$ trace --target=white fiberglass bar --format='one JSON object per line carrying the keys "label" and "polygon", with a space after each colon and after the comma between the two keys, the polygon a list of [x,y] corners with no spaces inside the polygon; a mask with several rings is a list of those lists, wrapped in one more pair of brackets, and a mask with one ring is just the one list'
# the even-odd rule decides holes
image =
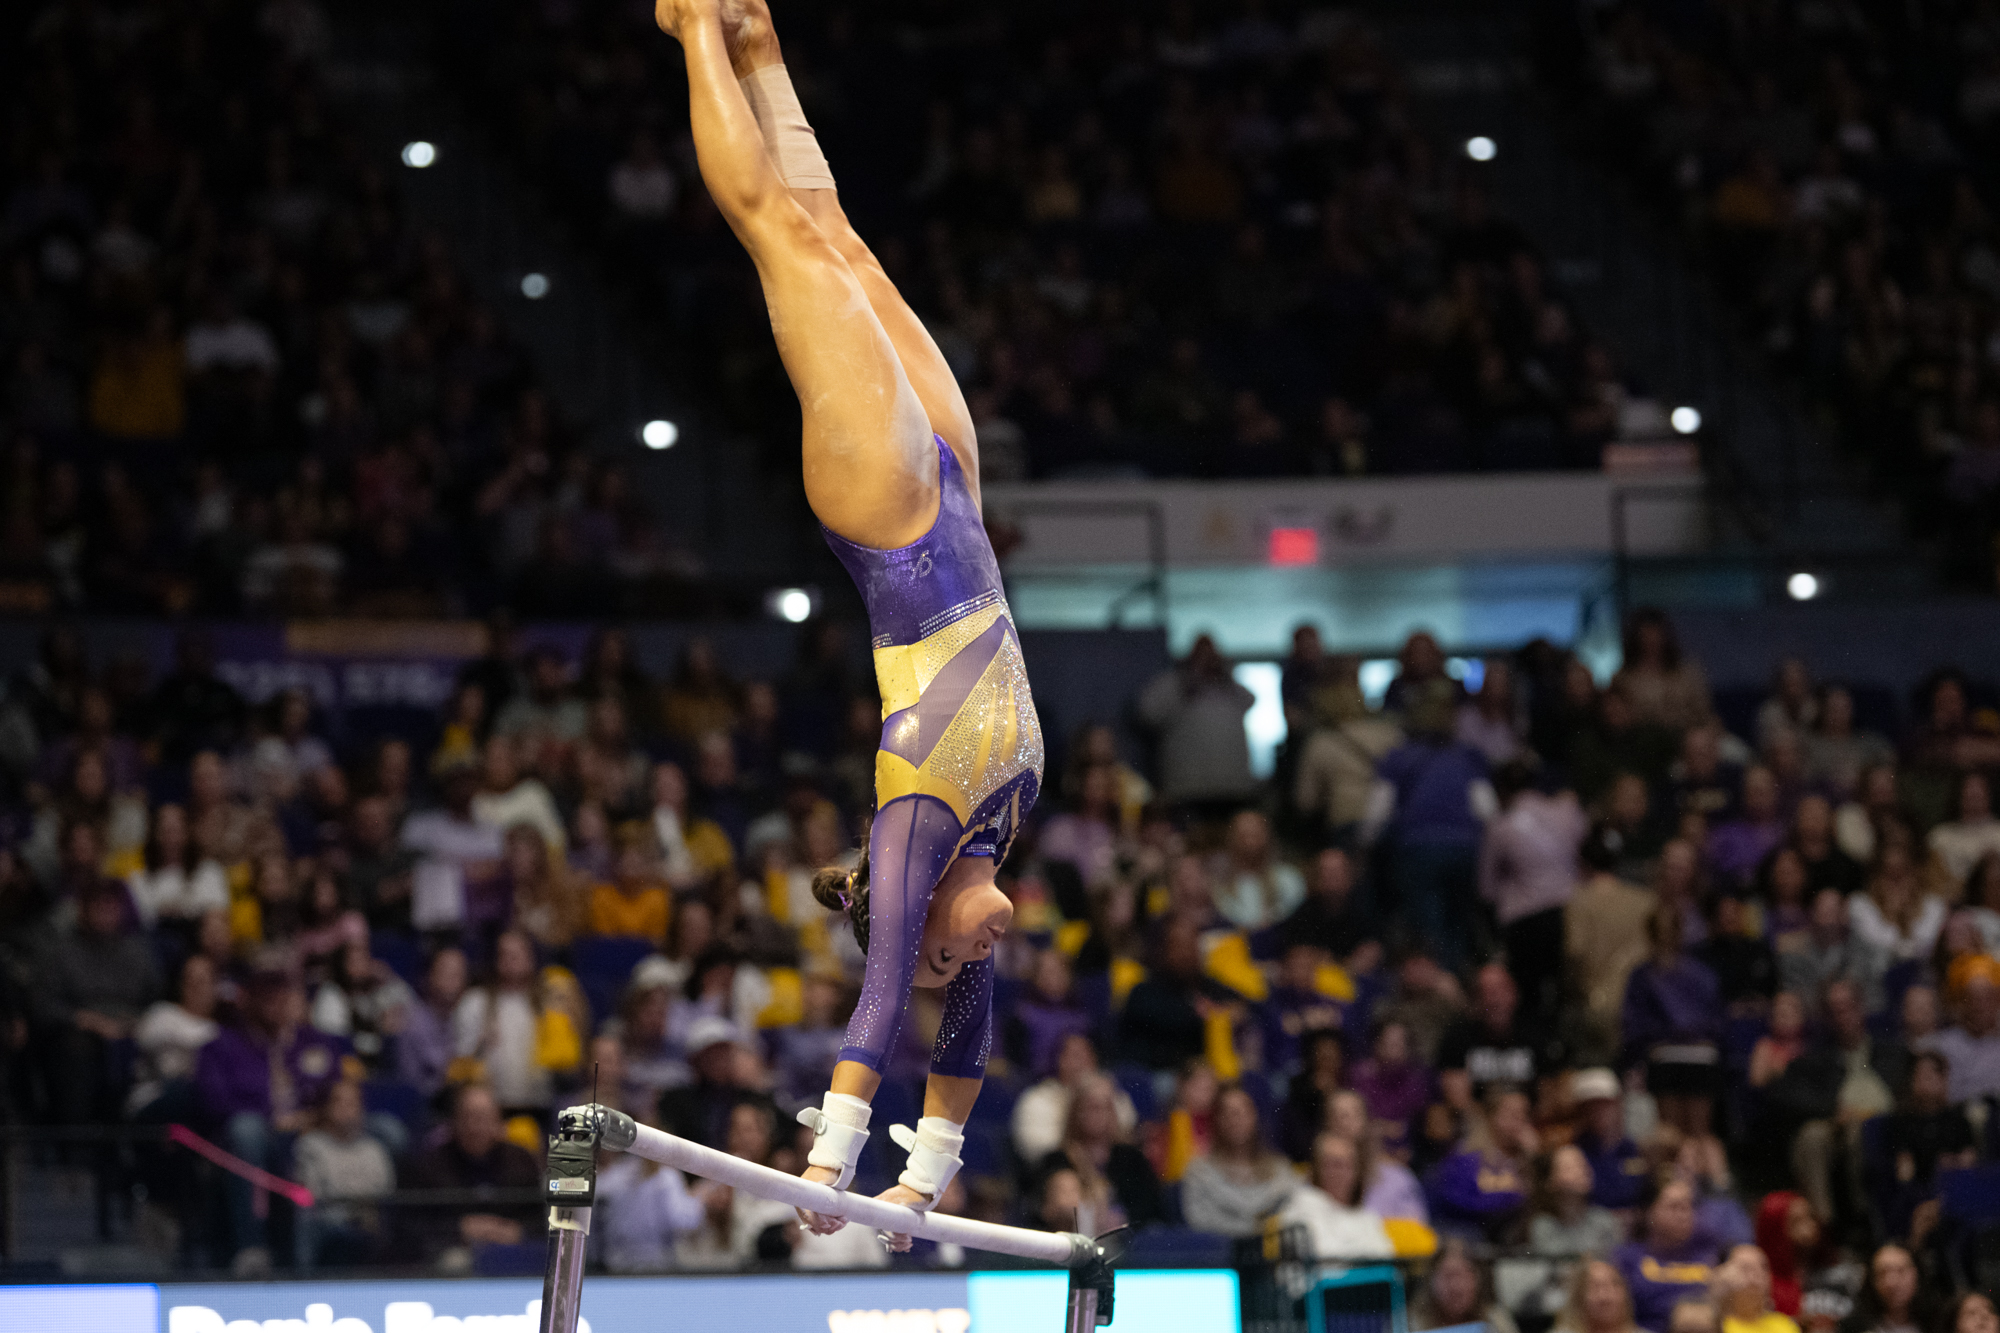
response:
{"label": "white fiberglass bar", "polygon": [[[845,1192],[721,1152],[610,1113],[605,1127],[604,1147],[618,1149],[623,1123],[631,1125],[635,1137],[621,1150],[766,1198],[883,1230],[1070,1267],[1088,1262],[1098,1251],[1090,1239],[1068,1233],[1051,1233],[914,1210],[870,1197]],[[568,1115],[588,1109],[575,1107]]]}

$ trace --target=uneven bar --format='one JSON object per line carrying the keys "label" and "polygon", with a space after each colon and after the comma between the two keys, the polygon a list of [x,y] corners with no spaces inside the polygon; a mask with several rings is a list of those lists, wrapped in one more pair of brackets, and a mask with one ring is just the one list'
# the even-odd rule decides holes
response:
{"label": "uneven bar", "polygon": [[1099,1256],[1098,1246],[1090,1238],[1072,1233],[1050,1233],[915,1210],[865,1196],[848,1193],[727,1154],[638,1123],[622,1113],[603,1108],[574,1107],[562,1116],[597,1114],[603,1147],[632,1154],[766,1198],[882,1230],[1074,1268],[1086,1265]]}

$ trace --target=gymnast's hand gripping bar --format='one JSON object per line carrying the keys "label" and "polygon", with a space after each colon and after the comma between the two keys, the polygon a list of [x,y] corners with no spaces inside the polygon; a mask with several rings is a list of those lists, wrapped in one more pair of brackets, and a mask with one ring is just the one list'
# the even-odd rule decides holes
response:
{"label": "gymnast's hand gripping bar", "polygon": [[626,1152],[769,1199],[886,1231],[1051,1263],[1072,1270],[1069,1330],[1081,1333],[1111,1320],[1111,1257],[1101,1243],[1076,1233],[1049,1233],[916,1210],[811,1182],[640,1124],[624,1113],[593,1104],[563,1110],[550,1146],[548,1192],[550,1206],[549,1257],[542,1308],[542,1333],[574,1333],[579,1310],[584,1246],[594,1194],[596,1149]]}

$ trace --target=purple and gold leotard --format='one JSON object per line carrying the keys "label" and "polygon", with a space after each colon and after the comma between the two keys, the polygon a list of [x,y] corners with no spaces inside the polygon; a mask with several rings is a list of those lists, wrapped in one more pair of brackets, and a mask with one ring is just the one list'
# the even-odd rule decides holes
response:
{"label": "purple and gold leotard", "polygon": [[[932,892],[954,859],[966,854],[1001,859],[1037,793],[1045,750],[1015,627],[1005,601],[995,555],[956,456],[938,437],[941,498],[937,520],[926,536],[895,551],[863,547],[826,531],[829,544],[852,576],[869,611],[876,674],[883,702],[883,728],[876,759],[877,812],[870,840],[868,955],[862,993],[839,1056],[881,1072],[907,1008]],[[963,966],[946,988],[944,1017],[932,1056],[932,1073],[958,1077],[981,1077],[990,1047],[993,964],[990,957]]]}

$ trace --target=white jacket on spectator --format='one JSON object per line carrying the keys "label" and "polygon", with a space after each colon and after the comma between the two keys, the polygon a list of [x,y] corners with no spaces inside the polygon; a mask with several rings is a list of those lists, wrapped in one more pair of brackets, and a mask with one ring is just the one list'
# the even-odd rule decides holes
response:
{"label": "white jacket on spectator", "polygon": [[1244,719],[1256,700],[1251,691],[1232,679],[1209,683],[1192,683],[1184,672],[1177,668],[1161,674],[1142,692],[1136,708],[1141,718],[1160,734],[1159,763],[1161,796],[1168,800],[1245,798],[1255,792]]}
{"label": "white jacket on spectator", "polygon": [[[1071,1089],[1052,1076],[1039,1082],[1023,1093],[1016,1103],[1011,1120],[1011,1136],[1017,1152],[1024,1162],[1032,1164],[1060,1146],[1072,1095]],[[1130,1097],[1120,1088],[1114,1094],[1117,1122],[1122,1134],[1129,1136],[1137,1126],[1136,1111]]]}
{"label": "white jacket on spectator", "polygon": [[1281,1224],[1305,1226],[1310,1234],[1312,1255],[1318,1259],[1381,1258],[1391,1257],[1394,1251],[1381,1217],[1363,1207],[1349,1207],[1339,1203],[1319,1188],[1302,1183],[1278,1212]]}

